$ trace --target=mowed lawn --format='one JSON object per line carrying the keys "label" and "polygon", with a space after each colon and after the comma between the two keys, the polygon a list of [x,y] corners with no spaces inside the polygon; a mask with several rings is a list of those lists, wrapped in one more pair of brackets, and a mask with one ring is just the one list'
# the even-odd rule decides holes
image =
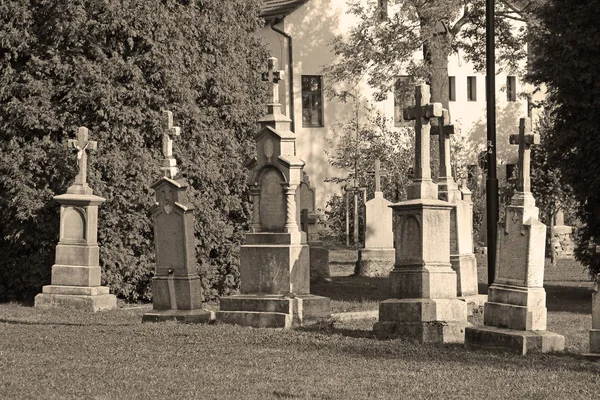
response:
{"label": "mowed lawn", "polygon": [[[141,324],[141,317],[149,305],[93,314],[74,310],[38,309],[17,304],[0,304],[0,399],[175,399],[186,398],[209,399],[429,399],[463,398],[566,399],[590,399],[600,397],[600,363],[587,361],[581,354],[588,351],[588,332],[591,326],[591,285],[580,267],[571,261],[546,272],[548,297],[548,330],[565,335],[567,344],[566,353],[521,356],[485,351],[468,352],[460,345],[423,345],[407,340],[377,340],[370,332],[374,320],[338,321],[309,329],[289,331],[219,325]],[[352,267],[347,263],[332,263],[333,283],[316,287],[320,293],[328,287],[335,311],[376,309],[379,298],[387,296],[385,281],[343,276]],[[481,323],[481,314],[471,317],[471,323]]]}

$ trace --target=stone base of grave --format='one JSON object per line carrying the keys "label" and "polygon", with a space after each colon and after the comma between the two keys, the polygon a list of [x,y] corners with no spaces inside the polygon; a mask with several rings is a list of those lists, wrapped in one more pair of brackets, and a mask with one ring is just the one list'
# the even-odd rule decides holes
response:
{"label": "stone base of grave", "polygon": [[116,296],[109,293],[109,288],[101,286],[88,287],[51,285],[43,286],[42,292],[35,297],[34,303],[34,307],[60,308],[68,308],[77,309],[94,312],[105,310],[112,310],[117,308]]}
{"label": "stone base of grave", "polygon": [[359,250],[359,252],[356,271],[359,276],[372,277],[388,277],[390,272],[394,269],[395,257],[395,248],[370,249],[366,248]]}
{"label": "stone base of grave", "polygon": [[485,304],[488,300],[488,296],[483,294],[475,294],[477,295],[459,296],[458,299],[464,301],[467,305],[468,315],[471,316],[475,313],[483,313]]}
{"label": "stone base of grave", "polygon": [[188,323],[208,323],[214,320],[214,315],[209,311],[202,309],[196,309],[194,310],[153,310],[143,315],[142,319],[142,323],[154,322],[173,321]]}
{"label": "stone base of grave", "polygon": [[457,299],[389,299],[379,303],[379,322],[374,324],[373,331],[376,336],[383,339],[400,337],[415,339],[422,343],[464,343],[465,328],[467,324],[467,307],[466,303]]}
{"label": "stone base of grave", "polygon": [[547,315],[547,310],[545,306],[545,301],[546,297],[544,288],[527,288],[509,285],[495,283],[490,286],[488,293],[488,302],[485,303],[484,310],[484,324],[487,326],[494,326],[502,328],[525,331],[543,331],[546,329]]}
{"label": "stone base of grave", "polygon": [[308,294],[291,296],[256,294],[257,295],[246,294],[220,298],[220,310],[216,314],[216,322],[221,323],[248,326],[256,328],[281,328],[288,329],[306,326],[329,320],[331,316],[331,302],[329,298]]}
{"label": "stone base of grave", "polygon": [[459,255],[450,255],[450,261],[452,268],[457,273],[457,294],[459,297],[463,296],[478,295],[478,288],[477,262],[474,254],[463,254]]}
{"label": "stone base of grave", "polygon": [[564,336],[554,333],[545,331],[527,331],[507,329],[488,326],[478,326],[476,327],[467,327],[465,334],[465,347],[470,350],[475,349],[500,350],[522,355],[529,353],[542,353],[563,351],[565,346],[565,340]]}
{"label": "stone base of grave", "polygon": [[312,242],[308,242],[310,255],[310,283],[324,283],[331,282],[331,277],[329,267],[329,249],[323,246],[323,242],[317,241]]}

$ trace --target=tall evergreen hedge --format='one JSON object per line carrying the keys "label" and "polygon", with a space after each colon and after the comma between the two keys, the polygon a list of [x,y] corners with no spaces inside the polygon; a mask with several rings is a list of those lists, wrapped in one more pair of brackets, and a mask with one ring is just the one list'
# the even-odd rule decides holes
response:
{"label": "tall evergreen hedge", "polygon": [[149,210],[155,199],[150,186],[160,177],[162,110],[173,110],[175,125],[182,127],[182,135],[175,141],[174,152],[183,176],[188,182],[196,219],[196,247],[206,298],[229,293],[238,283],[238,247],[249,216],[243,161],[252,153],[252,136],[262,110],[264,92],[259,75],[267,55],[256,33],[260,29],[259,0],[5,0],[0,3],[0,299],[30,299],[49,281],[59,229],[59,207],[51,197],[64,193],[76,175],[76,155],[66,145],[67,138],[74,138],[77,126],[88,126],[91,140],[98,140],[98,151],[88,153],[88,181],[95,193],[108,199],[100,208],[98,237],[103,283],[109,285],[113,293],[130,300],[150,299],[150,282],[154,267],[154,238]]}

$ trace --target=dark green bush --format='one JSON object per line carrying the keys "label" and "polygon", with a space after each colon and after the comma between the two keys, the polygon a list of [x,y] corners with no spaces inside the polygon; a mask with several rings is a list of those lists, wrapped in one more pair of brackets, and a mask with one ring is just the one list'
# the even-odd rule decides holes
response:
{"label": "dark green bush", "polygon": [[251,153],[256,120],[262,113],[263,94],[258,73],[267,57],[256,33],[261,27],[258,0],[199,1],[151,0],[6,0],[0,4],[0,179],[0,299],[30,298],[49,282],[58,232],[58,206],[51,197],[64,193],[76,174],[75,155],[65,145],[67,137],[73,137],[77,126],[89,127],[90,139],[99,141],[98,150],[90,153],[88,180],[95,193],[108,199],[100,208],[98,238],[103,279],[118,296],[131,300],[150,299],[149,284],[154,268],[153,226],[148,211],[155,199],[150,185],[160,177],[162,110],[170,109],[183,134],[175,141],[175,154],[183,176],[190,185],[190,198],[195,207],[198,263],[208,299],[235,289],[238,282],[238,247],[249,216],[243,162]]}

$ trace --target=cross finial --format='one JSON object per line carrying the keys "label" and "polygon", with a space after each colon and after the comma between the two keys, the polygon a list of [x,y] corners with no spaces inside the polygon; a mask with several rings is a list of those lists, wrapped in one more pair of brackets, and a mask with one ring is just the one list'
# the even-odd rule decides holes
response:
{"label": "cross finial", "polygon": [[88,140],[88,129],[85,127],[79,127],[76,135],[76,139],[69,139],[68,143],[74,147],[77,151],[77,157],[78,173],[75,178],[74,186],[82,188],[83,192],[91,194],[91,189],[87,188],[87,150],[97,150],[97,142]]}
{"label": "cross finial", "polygon": [[450,135],[455,134],[454,127],[450,122],[450,115],[448,109],[442,109],[442,116],[438,118],[437,125],[431,127],[431,135],[439,135],[439,154],[440,158],[439,169],[439,177],[442,178],[451,177],[451,165],[450,142]]}
{"label": "cross finial", "polygon": [[410,199],[423,198],[437,198],[437,187],[431,181],[430,154],[430,119],[437,117],[442,117],[442,107],[441,103],[430,103],[430,90],[429,86],[425,84],[415,86],[415,106],[403,109],[404,120],[415,120],[415,159],[414,178],[415,184],[409,191],[408,195]]}
{"label": "cross finial", "polygon": [[278,92],[279,85],[279,81],[284,79],[284,70],[277,70],[278,66],[278,60],[274,57],[270,57],[268,60],[268,70],[262,73],[262,80],[268,83],[271,87],[272,92],[271,95],[270,104],[279,104],[279,90]]}
{"label": "cross finial", "polygon": [[528,116],[520,119],[519,134],[510,136],[510,144],[519,144],[518,169],[518,175],[519,173],[518,181],[517,192],[521,192],[526,193],[530,192],[530,149],[531,145],[540,143],[540,138],[539,134],[532,134],[531,120]]}
{"label": "cross finial", "polygon": [[375,192],[381,192],[381,177],[387,176],[388,174],[386,170],[381,170],[381,162],[379,158],[377,158],[374,163],[374,172],[373,172],[375,179]]}
{"label": "cross finial", "polygon": [[164,128],[162,141],[163,159],[161,169],[167,178],[174,179],[178,171],[175,158],[173,156],[173,138],[180,135],[180,127],[173,127],[173,116],[171,111],[164,111]]}

